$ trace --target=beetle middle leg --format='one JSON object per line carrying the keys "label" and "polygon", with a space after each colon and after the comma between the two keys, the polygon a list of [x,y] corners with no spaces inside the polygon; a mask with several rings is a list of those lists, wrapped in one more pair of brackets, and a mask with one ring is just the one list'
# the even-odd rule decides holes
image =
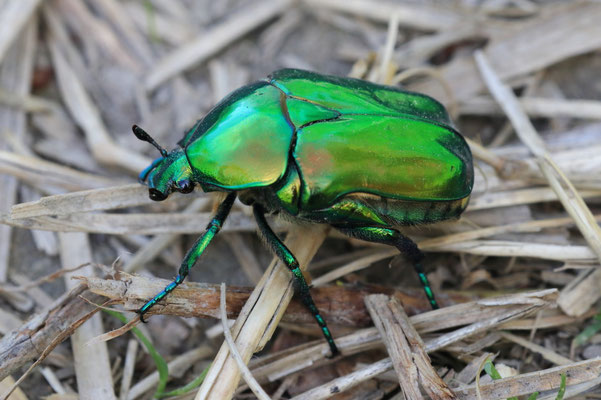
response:
{"label": "beetle middle leg", "polygon": [[277,236],[269,226],[265,217],[265,209],[260,205],[256,203],[253,206],[254,215],[260,230],[272,250],[276,255],[291,271],[295,279],[295,286],[305,307],[310,311],[320,327],[324,336],[330,347],[331,353],[330,357],[336,356],[339,352],[331,333],[325,321],[318,310],[310,293],[310,289],[303,275],[298,262],[293,254]]}
{"label": "beetle middle leg", "polygon": [[190,270],[195,264],[217,233],[218,233],[230,212],[236,198],[236,193],[232,191],[219,206],[215,215],[209,223],[204,234],[198,239],[190,250],[186,254],[180,266],[178,274],[174,280],[136,312],[140,315],[140,321],[145,322],[143,317],[146,312],[166,296],[185,280]]}
{"label": "beetle middle leg", "polygon": [[421,263],[424,257],[423,253],[413,241],[395,229],[380,227],[347,227],[333,226],[337,229],[348,236],[370,242],[380,243],[394,246],[412,263],[431,306],[434,309],[438,309],[439,307]]}

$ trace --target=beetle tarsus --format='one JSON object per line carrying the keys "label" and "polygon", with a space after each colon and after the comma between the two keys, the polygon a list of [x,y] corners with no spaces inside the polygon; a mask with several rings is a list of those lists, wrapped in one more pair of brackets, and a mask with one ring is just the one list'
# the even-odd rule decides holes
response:
{"label": "beetle tarsus", "polygon": [[426,275],[420,262],[424,257],[423,253],[413,241],[396,230],[391,228],[377,227],[335,227],[348,236],[360,239],[365,241],[390,245],[395,247],[412,263],[432,309],[438,309],[439,307]]}

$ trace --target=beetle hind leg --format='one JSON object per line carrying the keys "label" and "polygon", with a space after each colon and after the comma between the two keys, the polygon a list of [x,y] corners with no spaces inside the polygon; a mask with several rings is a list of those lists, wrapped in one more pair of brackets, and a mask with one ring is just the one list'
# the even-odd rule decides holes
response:
{"label": "beetle hind leg", "polygon": [[300,296],[301,300],[305,306],[311,313],[320,327],[325,338],[329,345],[331,352],[330,358],[336,356],[339,352],[329,329],[325,321],[316,306],[311,296],[309,286],[306,281],[300,268],[298,262],[292,253],[277,236],[270,227],[265,218],[265,211],[261,205],[256,202],[253,206],[254,215],[260,230],[266,241],[277,256],[290,270],[294,278],[295,285],[297,292]]}
{"label": "beetle hind leg", "polygon": [[438,309],[439,307],[421,263],[424,257],[423,253],[413,241],[395,229],[380,227],[347,227],[333,226],[337,229],[348,236],[369,242],[380,243],[395,246],[413,265],[430,304],[433,309]]}

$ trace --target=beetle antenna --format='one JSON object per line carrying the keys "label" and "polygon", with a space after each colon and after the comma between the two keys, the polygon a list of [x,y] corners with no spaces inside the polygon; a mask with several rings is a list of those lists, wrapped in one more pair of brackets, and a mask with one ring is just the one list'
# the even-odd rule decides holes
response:
{"label": "beetle antenna", "polygon": [[136,137],[140,140],[147,142],[151,144],[156,148],[157,148],[163,157],[167,157],[168,153],[165,149],[158,144],[147,132],[140,127],[134,124],[132,127],[132,130]]}

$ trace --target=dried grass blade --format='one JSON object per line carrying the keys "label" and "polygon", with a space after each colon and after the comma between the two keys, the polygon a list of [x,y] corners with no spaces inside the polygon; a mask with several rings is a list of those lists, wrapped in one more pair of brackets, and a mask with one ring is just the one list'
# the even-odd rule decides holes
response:
{"label": "dried grass blade", "polygon": [[[114,234],[133,234],[152,235],[173,233],[182,234],[203,233],[206,225],[210,220],[213,214],[209,213],[184,214],[180,213],[142,213],[138,214],[82,213],[53,217],[47,216],[14,220],[7,216],[0,214],[0,223],[6,224],[16,227],[64,232],[80,232]],[[230,216],[222,231],[254,231],[256,227],[251,218],[247,216],[242,212],[234,212]],[[274,228],[279,231],[283,230],[283,224],[274,223]]]}
{"label": "dried grass blade", "polygon": [[438,6],[431,6],[420,4],[406,4],[391,2],[378,2],[377,8],[370,0],[303,0],[303,2],[312,8],[318,10],[325,9],[347,13],[363,18],[368,18],[385,23],[389,21],[391,15],[398,14],[399,18],[399,25],[420,30],[436,31],[449,29],[461,24],[465,24],[470,17],[452,8],[445,8]]}
{"label": "dried grass blade", "polygon": [[[458,243],[511,232],[520,233],[538,232],[542,229],[571,226],[575,222],[570,218],[549,218],[551,219],[536,220],[519,223],[489,227],[458,233],[423,240],[418,243],[421,249],[426,250],[441,245],[453,243]],[[601,222],[601,215],[594,215],[597,221]]]}
{"label": "dried grass blade", "polygon": [[[20,96],[30,94],[37,35],[37,25],[31,24],[22,31],[21,37],[10,48],[2,49],[2,46],[9,46],[1,42],[11,32],[10,29],[17,29],[16,33],[21,28],[20,21],[3,21],[2,19],[16,12],[28,12],[28,7],[38,3],[33,1],[23,2],[15,0],[11,2],[4,2],[3,12],[0,16],[0,61],[7,50],[9,57],[0,64],[0,87],[7,89]],[[7,150],[10,146],[5,136],[8,132],[21,139],[25,137],[27,129],[25,113],[21,110],[0,106],[0,150]],[[18,183],[14,176],[6,176],[0,175],[0,186],[2,190],[2,196],[0,196],[0,213],[4,213],[16,202]],[[0,282],[6,281],[8,272],[11,243],[11,228],[7,226],[0,226]],[[33,8],[29,11],[33,12]]]}
{"label": "dried grass blade", "polygon": [[[483,53],[479,51],[475,55],[476,61],[482,75],[491,92],[508,116],[521,140],[527,145],[531,152],[535,155],[542,173],[568,213],[572,217],[583,236],[599,260],[601,260],[601,230],[594,217],[578,192],[550,156],[543,141],[538,134],[520,105],[516,97],[510,89],[502,83]],[[588,278],[599,285],[597,293],[585,300],[584,304],[589,306],[601,296],[601,271],[598,270]],[[572,302],[563,310],[567,312],[573,312]],[[589,307],[580,307],[585,311]]]}
{"label": "dried grass blade", "polygon": [[361,383],[392,369],[392,362],[390,358],[386,358],[375,363],[373,363],[352,373],[336,379],[328,383],[305,392],[292,398],[291,400],[317,400],[328,399],[334,394],[343,392]]}
{"label": "dried grass blade", "polygon": [[69,190],[78,190],[94,188],[114,186],[118,181],[100,176],[83,172],[55,163],[35,157],[22,155],[10,152],[0,150],[0,172],[11,174],[22,180],[35,186],[39,186],[44,188],[56,186]]}
{"label": "dried grass blade", "polygon": [[594,263],[597,258],[595,253],[587,246],[563,245],[542,244],[527,242],[518,242],[495,240],[471,240],[450,244],[442,244],[434,248],[429,248],[429,251],[443,252],[452,251],[478,255],[491,256],[522,257],[529,257],[542,259],[563,261],[576,260]]}
{"label": "dried grass blade", "polygon": [[[554,306],[557,295],[557,289],[546,290],[505,296],[454,305],[440,310],[430,311],[410,317],[409,320],[420,334],[453,328],[468,325],[468,327],[426,341],[426,349],[428,353],[453,342],[449,339],[459,340],[495,324],[507,323],[505,318],[516,317],[527,313]],[[327,344],[318,342],[312,345],[306,344],[289,349],[278,355],[268,356],[261,360],[253,370],[254,376],[261,382],[266,380],[273,381],[306,368],[319,366],[324,363],[323,355],[327,348]],[[349,355],[379,347],[380,336],[376,328],[367,328],[348,335],[336,338],[339,348],[344,355]],[[489,323],[482,324],[486,319]],[[477,328],[474,324],[481,324]]]}
{"label": "dried grass blade", "polygon": [[[559,388],[561,381],[561,375],[565,373],[568,377],[567,384],[570,386],[597,379],[601,373],[601,359],[593,359],[572,364],[496,380],[491,383],[480,385],[479,389],[483,399],[504,399],[515,396],[528,395],[536,391],[544,391]],[[467,387],[454,389],[458,400],[478,400],[476,385],[471,385]]]}
{"label": "dried grass blade", "polygon": [[89,190],[56,195],[44,197],[36,201],[14,205],[11,209],[10,218],[15,219],[30,218],[42,216],[63,215],[68,214],[111,209],[116,209],[147,204],[151,204],[152,201],[148,198],[148,189],[138,184],[129,184],[120,186]]}
{"label": "dried grass blade", "polygon": [[0,341],[0,380],[17,370],[26,363],[35,359],[35,363],[22,375],[17,384],[49,355],[52,350],[71,335],[77,328],[91,317],[95,311],[89,311],[88,303],[77,297],[83,289],[79,286],[58,300],[49,308],[28,321],[18,329],[4,336]]}
{"label": "dried grass blade", "polygon": [[[601,46],[601,3],[582,1],[584,2],[562,2],[544,7],[546,12],[534,20],[527,18],[508,27],[492,31],[485,51],[488,58],[493,60],[501,79],[510,79],[537,71],[571,57],[593,51]],[[441,74],[450,85],[457,99],[461,101],[468,99],[482,90],[485,86],[470,55],[457,58],[440,69]],[[437,98],[445,98],[436,81],[409,85],[409,89],[433,95]],[[578,21],[578,29],[574,29],[574,21]]]}
{"label": "dried grass blade", "polygon": [[223,282],[220,287],[220,309],[221,319],[225,341],[229,347],[230,353],[236,362],[243,378],[246,383],[251,389],[254,394],[261,400],[269,400],[270,398],[252,375],[251,371],[248,368],[238,350],[233,338],[228,324],[226,308],[226,286]]}
{"label": "dried grass blade", "polygon": [[[537,311],[544,307],[554,305],[553,298],[558,294],[556,290],[538,292],[540,296],[545,293],[540,299],[536,295],[531,297],[527,295],[520,300],[520,296],[507,297],[491,300],[489,306],[500,306],[501,311],[498,315],[484,316],[478,321],[467,326],[427,341],[425,347],[428,353],[434,351],[498,325],[506,321],[515,319]],[[351,388],[366,380],[385,372],[393,368],[391,359],[387,358],[345,376],[340,377],[293,398],[297,400],[314,399],[324,399],[333,393],[337,393]],[[453,320],[453,314],[445,313],[451,307],[418,315],[411,318],[411,322],[419,329],[415,323],[416,317],[422,317],[427,314],[434,315],[444,314],[444,318]],[[516,302],[516,298],[520,306],[512,307],[505,307]],[[483,300],[481,305],[487,304],[487,300]],[[552,301],[544,300],[545,296]]]}
{"label": "dried grass blade", "polygon": [[[284,312],[292,296],[292,279],[288,270],[276,257],[244,307],[232,330],[236,343],[245,362],[249,361],[253,353],[260,349],[261,344],[271,336]],[[196,399],[227,399],[232,397],[240,379],[239,371],[235,363],[229,356],[227,345],[223,344],[210,369],[197,395]],[[285,242],[286,246],[294,253],[302,268],[306,266],[325,237],[325,231],[315,232],[319,227],[298,227],[290,232]]]}
{"label": "dried grass blade", "polygon": [[152,50],[145,38],[135,27],[133,21],[126,11],[126,7],[123,3],[116,0],[102,0],[93,2],[92,6],[98,9],[105,17],[109,21],[116,26],[119,32],[127,42],[134,50],[137,56],[141,58],[146,65],[150,65],[153,61],[153,55]]}
{"label": "dried grass blade", "polygon": [[531,351],[540,354],[547,360],[557,365],[569,365],[575,362],[568,358],[562,356],[542,346],[536,344],[519,336],[506,332],[501,332],[501,336],[506,339],[526,348]]}
{"label": "dried grass blade", "polygon": [[[558,201],[558,194],[551,188],[528,188],[524,189],[489,193],[474,197],[470,202],[467,211],[474,211],[494,208],[537,203],[541,202]],[[592,190],[582,190],[579,192],[582,197],[589,198],[599,197],[601,194],[601,190],[596,189]]]}
{"label": "dried grass blade", "polygon": [[[73,332],[70,338],[74,359],[74,367],[77,379],[78,394],[82,398],[100,398],[109,400],[116,399],[107,345],[105,342],[87,343],[92,339],[104,332],[101,315],[97,313]],[[61,260],[64,268],[70,266],[89,262],[92,258],[88,235],[80,233],[59,233]],[[74,273],[90,276],[94,275],[92,266],[87,266],[77,271],[65,274],[65,281],[68,288],[74,289],[79,283],[71,279]]]}
{"label": "dried grass blade", "polygon": [[254,3],[250,9],[242,10],[222,23],[212,28],[192,41],[180,47],[160,60],[150,72],[145,82],[146,90],[154,90],[162,83],[193,66],[202,62],[235,40],[286,10],[291,4],[291,0],[278,0],[276,1],[264,1],[260,3]]}
{"label": "dried grass blade", "polygon": [[420,383],[431,398],[438,399],[454,398],[451,390],[440,378],[434,370],[425,349],[423,341],[409,321],[407,316],[398,300],[384,295],[371,295],[366,297],[365,302],[373,321],[377,328],[385,344],[391,359],[401,387],[406,397],[410,399],[423,399],[417,383]]}
{"label": "dried grass blade", "polygon": [[[572,100],[530,97],[521,97],[519,101],[525,112],[532,117],[546,117],[550,118],[565,117],[588,119],[594,120],[601,119],[601,101],[589,100]],[[504,112],[493,99],[485,98],[476,98],[474,99],[468,99],[461,103],[460,110],[460,114],[479,115],[498,115]]]}
{"label": "dried grass blade", "polygon": [[123,368],[123,373],[119,393],[119,400],[126,400],[128,396],[131,385],[131,382],[133,377],[138,346],[138,341],[135,339],[129,339],[126,352]]}
{"label": "dried grass blade", "polygon": [[62,98],[67,106],[73,119],[79,124],[85,133],[88,146],[94,158],[100,163],[122,167],[136,174],[150,164],[151,159],[117,145],[110,136],[102,120],[98,109],[86,91],[83,85],[63,55],[56,35],[50,35],[48,43],[59,88],[62,94]]}
{"label": "dried grass blade", "polygon": [[123,38],[111,29],[109,23],[93,14],[85,2],[76,0],[55,0],[51,5],[76,35],[82,37],[87,36],[88,43],[102,51],[105,55],[115,62],[130,70],[138,73],[142,71],[139,59],[133,56],[130,51],[123,46]]}
{"label": "dried grass blade", "polygon": [[3,3],[2,11],[0,14],[0,61],[2,61],[8,50],[19,34],[25,25],[32,17],[37,8],[41,2],[41,0],[10,0]]}

